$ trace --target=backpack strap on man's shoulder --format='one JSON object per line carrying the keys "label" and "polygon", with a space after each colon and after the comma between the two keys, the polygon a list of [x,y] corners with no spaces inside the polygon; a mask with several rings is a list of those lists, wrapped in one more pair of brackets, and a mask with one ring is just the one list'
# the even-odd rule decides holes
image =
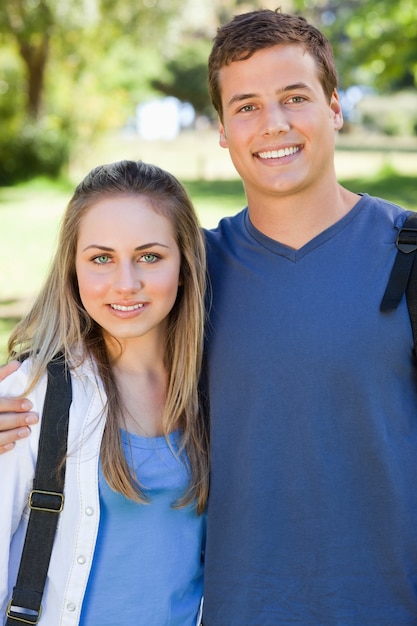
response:
{"label": "backpack strap on man's shoulder", "polygon": [[29,495],[28,504],[30,515],[16,583],[8,605],[6,626],[22,626],[22,624],[37,624],[41,616],[41,604],[58,518],[64,504],[65,457],[67,448],[69,409],[72,398],[71,379],[63,356],[59,354],[48,365],[48,380],[43,412],[36,469],[32,490]]}
{"label": "backpack strap on man's shoulder", "polygon": [[380,306],[380,311],[391,311],[396,309],[406,289],[417,249],[417,213],[412,213],[407,217],[403,226],[398,232],[396,242],[398,252],[392,269],[387,287]]}
{"label": "backpack strap on man's shoulder", "polygon": [[396,245],[398,250],[385,292],[380,307],[381,312],[387,312],[396,310],[405,292],[406,294],[407,304],[413,331],[414,343],[414,350],[417,355],[417,264],[415,260],[417,249],[417,213],[410,213],[407,217],[402,228],[398,232],[396,241]]}

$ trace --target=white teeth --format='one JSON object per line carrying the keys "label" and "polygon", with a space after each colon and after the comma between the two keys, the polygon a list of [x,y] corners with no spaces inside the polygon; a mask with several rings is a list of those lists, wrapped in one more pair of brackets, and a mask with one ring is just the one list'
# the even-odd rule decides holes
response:
{"label": "white teeth", "polygon": [[138,304],[130,306],[126,306],[114,304],[110,304],[111,308],[115,310],[122,311],[131,311],[143,308],[144,305],[142,304]]}
{"label": "white teeth", "polygon": [[295,147],[290,147],[282,149],[270,151],[262,152],[258,153],[260,157],[265,159],[282,158],[282,157],[291,155],[299,151],[299,147],[293,146]]}

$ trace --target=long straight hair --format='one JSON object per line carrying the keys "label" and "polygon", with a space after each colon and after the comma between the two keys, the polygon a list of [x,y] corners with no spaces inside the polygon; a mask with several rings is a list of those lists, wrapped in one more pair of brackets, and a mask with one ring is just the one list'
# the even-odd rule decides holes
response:
{"label": "long straight hair", "polygon": [[137,481],[123,453],[118,416],[123,415],[123,404],[113,372],[113,363],[106,346],[102,329],[88,314],[81,302],[75,268],[75,260],[80,223],[87,210],[95,203],[105,197],[116,197],[122,195],[135,195],[147,197],[155,211],[170,220],[181,256],[180,273],[180,285],[176,301],[168,317],[165,362],[168,374],[167,396],[163,414],[163,425],[165,437],[176,428],[181,430],[180,454],[187,453],[190,477],[188,490],[176,505],[183,506],[195,502],[199,513],[204,510],[208,491],[208,434],[207,421],[199,401],[198,384],[201,367],[204,327],[204,300],[206,272],[204,239],[192,204],[185,190],[175,177],[158,167],[139,161],[123,161],[95,167],[77,187],[62,219],[57,250],[44,285],[30,311],[15,328],[9,340],[9,357],[14,358],[30,355],[34,358],[27,394],[34,387],[46,370],[47,363],[60,351],[72,368],[89,358],[93,358],[107,395],[106,422],[101,448],[101,460],[105,478],[113,489],[138,502],[147,502],[147,498]]}

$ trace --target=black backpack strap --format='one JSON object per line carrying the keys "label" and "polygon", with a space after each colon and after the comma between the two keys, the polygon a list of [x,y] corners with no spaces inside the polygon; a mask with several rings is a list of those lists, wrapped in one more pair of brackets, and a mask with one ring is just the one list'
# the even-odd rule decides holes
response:
{"label": "black backpack strap", "polygon": [[42,419],[37,462],[33,488],[29,495],[28,503],[30,514],[16,585],[8,605],[6,626],[15,626],[24,624],[37,624],[41,615],[41,603],[59,514],[64,506],[65,455],[67,446],[69,411],[72,398],[71,381],[64,360],[61,356],[48,363],[48,380]]}
{"label": "black backpack strap", "polygon": [[384,312],[392,311],[396,309],[405,292],[413,332],[414,344],[414,351],[417,355],[417,263],[414,262],[416,256],[417,246],[417,213],[412,213],[408,215],[403,226],[399,231],[397,236],[396,243],[398,250],[390,276],[387,287],[380,306],[380,310]]}
{"label": "black backpack strap", "polygon": [[398,232],[396,242],[398,252],[392,269],[387,287],[380,306],[380,311],[391,311],[396,309],[406,289],[417,249],[417,213],[413,213],[408,216],[403,226]]}
{"label": "black backpack strap", "polygon": [[[417,262],[414,262],[411,269],[409,280],[407,285],[406,292],[407,303],[412,329],[413,334],[414,350],[414,354],[417,359]],[[415,253],[413,256],[416,257]]]}

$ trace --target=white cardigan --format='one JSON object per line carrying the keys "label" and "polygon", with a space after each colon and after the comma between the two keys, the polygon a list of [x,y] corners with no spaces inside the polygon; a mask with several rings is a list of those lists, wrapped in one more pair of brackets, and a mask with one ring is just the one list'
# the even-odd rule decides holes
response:
{"label": "white cardigan", "polygon": [[[42,606],[41,626],[77,626],[79,619],[84,595],[92,562],[99,522],[98,464],[100,447],[104,427],[103,408],[107,400],[101,384],[90,367],[85,364],[72,373],[73,400],[70,412],[64,510],[60,515]],[[5,623],[5,613],[16,578],[29,515],[27,500],[32,486],[37,456],[40,427],[40,423],[32,427],[31,436],[17,442],[12,451],[0,456],[0,602],[1,612],[0,623]],[[16,396],[22,393],[27,384],[30,362],[26,361],[19,369],[0,384],[0,395]],[[46,386],[46,374],[29,397],[33,405],[33,410],[42,415]]]}

